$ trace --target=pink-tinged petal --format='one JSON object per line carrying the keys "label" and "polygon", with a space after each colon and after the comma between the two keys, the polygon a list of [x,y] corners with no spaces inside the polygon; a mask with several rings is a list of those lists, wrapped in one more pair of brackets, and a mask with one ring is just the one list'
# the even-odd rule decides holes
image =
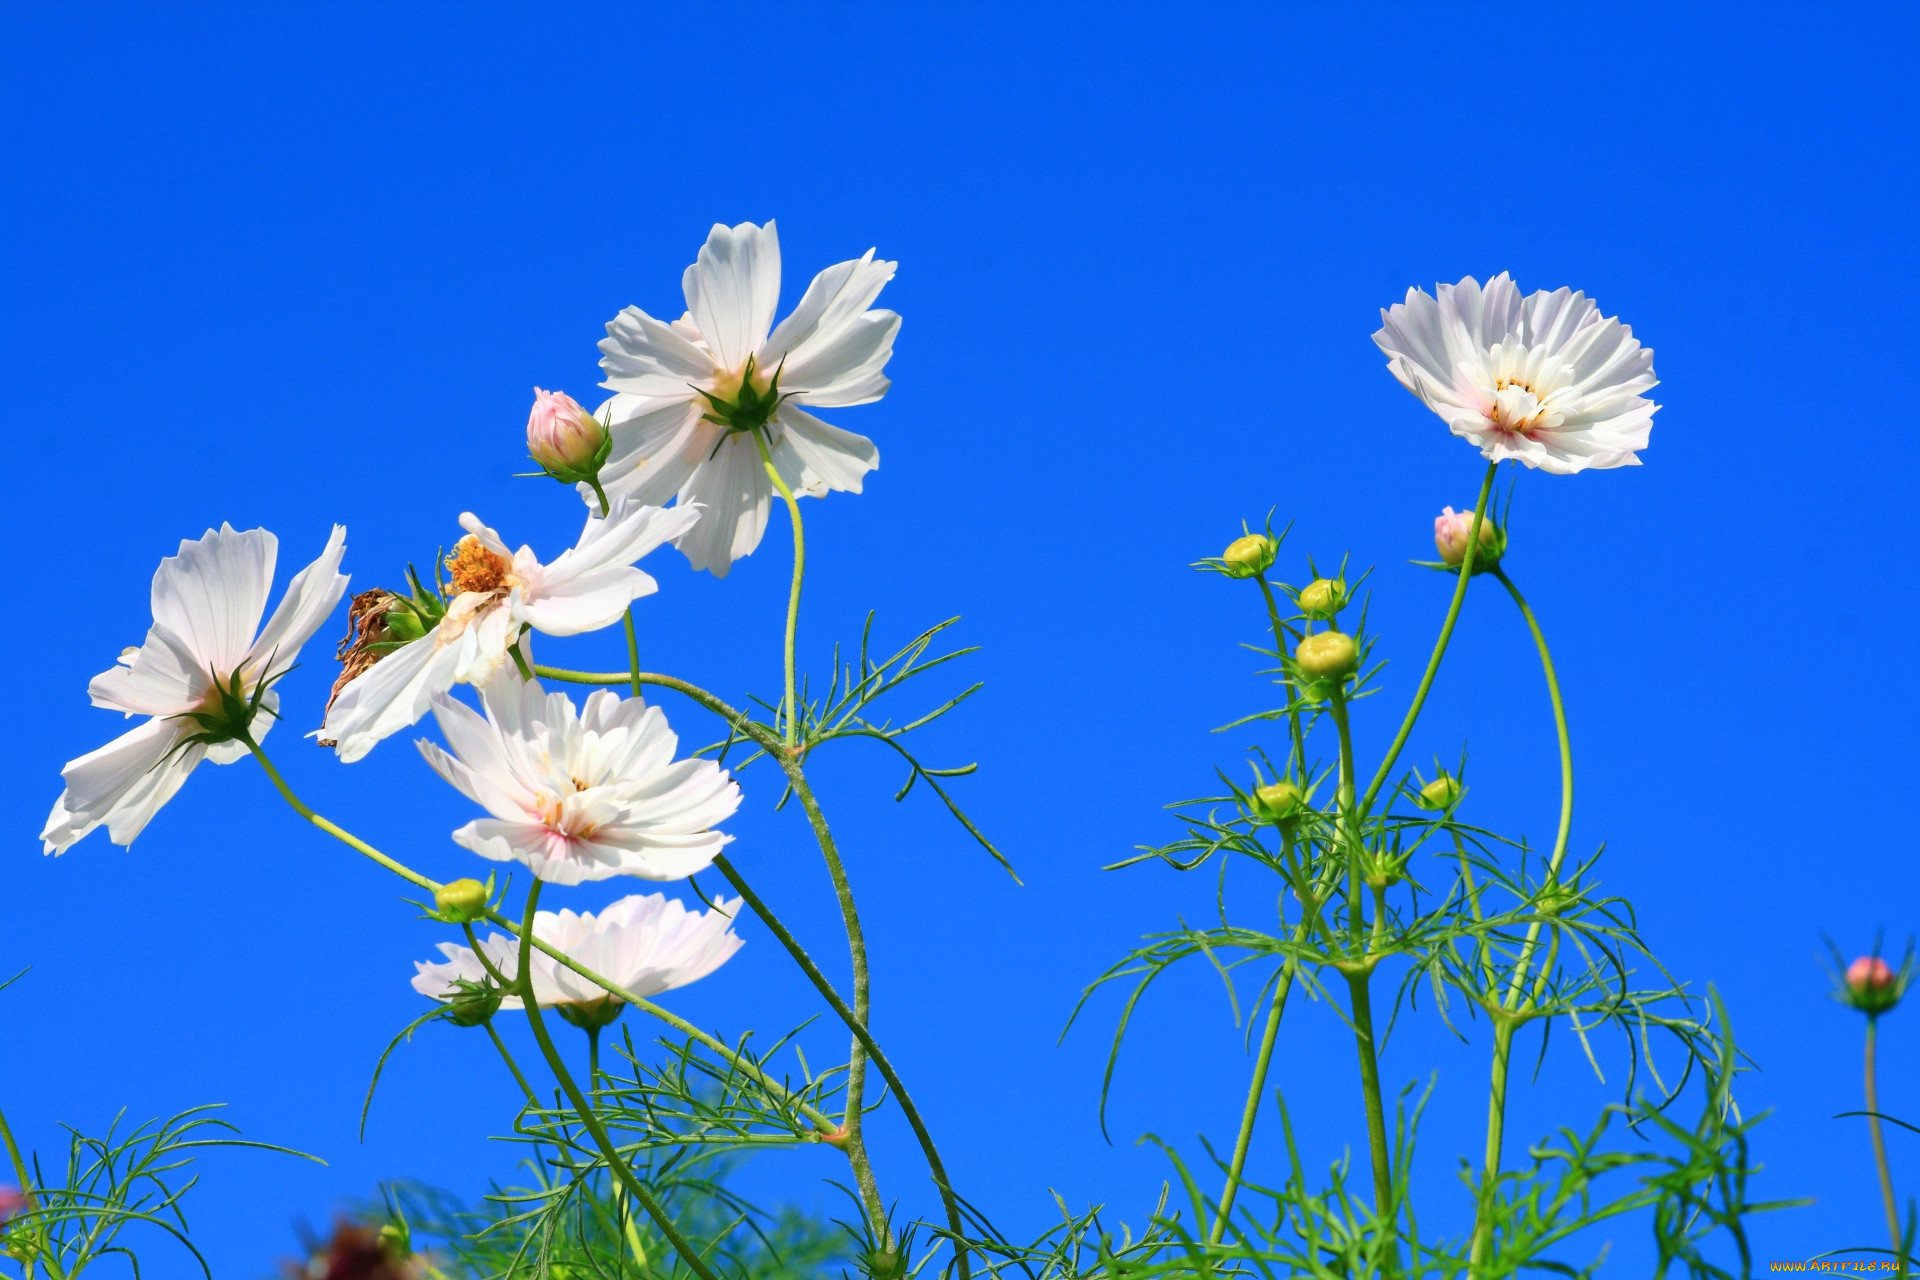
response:
{"label": "pink-tinged petal", "polygon": [[736,372],[766,342],[777,306],[780,280],[780,255],[775,224],[770,220],[763,228],[747,222],[731,228],[716,223],[695,262],[684,274],[683,285],[688,309],[720,368]]}

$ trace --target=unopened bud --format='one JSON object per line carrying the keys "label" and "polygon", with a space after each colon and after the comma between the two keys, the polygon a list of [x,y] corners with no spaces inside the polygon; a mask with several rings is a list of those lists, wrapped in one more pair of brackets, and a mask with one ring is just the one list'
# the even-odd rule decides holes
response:
{"label": "unopened bud", "polygon": [[1263,535],[1248,534],[1230,543],[1220,556],[1228,573],[1235,578],[1251,577],[1266,570],[1273,563],[1277,549],[1277,542]]}
{"label": "unopened bud", "polygon": [[584,1030],[593,1031],[609,1025],[620,1017],[626,1006],[625,1001],[611,997],[587,1002],[567,1002],[557,1003],[552,1007],[565,1021]]}
{"label": "unopened bud", "polygon": [[1901,994],[1898,976],[1882,957],[1872,955],[1859,957],[1846,969],[1845,980],[1850,1004],[1863,1011],[1874,1014],[1885,1012],[1897,1005]]}
{"label": "unopened bud", "polygon": [[1307,617],[1318,620],[1327,620],[1335,616],[1347,603],[1346,585],[1341,581],[1319,578],[1309,583],[1298,592],[1297,601],[1301,610]]}
{"label": "unopened bud", "polygon": [[474,984],[472,989],[457,992],[448,998],[447,1019],[457,1026],[468,1028],[484,1025],[498,1012],[502,1002],[502,996],[498,989]]}
{"label": "unopened bud", "polygon": [[1269,822],[1277,823],[1291,817],[1300,806],[1301,796],[1299,789],[1292,783],[1282,780],[1257,787],[1253,793],[1253,808],[1260,817]]}
{"label": "unopened bud", "polygon": [[[1474,520],[1474,512],[1457,512],[1449,506],[1435,519],[1434,534],[1436,547],[1443,561],[1449,566],[1458,566],[1463,563]],[[1483,515],[1480,522],[1479,547],[1475,554],[1475,571],[1489,568],[1498,562],[1506,549],[1505,535],[1490,517]]]}
{"label": "unopened bud", "polygon": [[606,427],[564,392],[550,392],[535,387],[536,400],[529,417],[527,429],[528,452],[540,466],[557,479],[574,483],[595,478],[609,450],[610,441]]}
{"label": "unopened bud", "polygon": [[448,922],[459,924],[471,923],[485,917],[489,904],[489,888],[476,879],[461,878],[443,885],[435,891],[435,907],[440,916]]}
{"label": "unopened bud", "polygon": [[1317,679],[1344,677],[1356,670],[1359,660],[1359,647],[1353,637],[1343,632],[1327,630],[1304,637],[1296,648],[1295,659],[1300,670],[1308,676]]}
{"label": "unopened bud", "polygon": [[865,1259],[869,1276],[874,1280],[900,1280],[906,1273],[908,1260],[903,1251],[883,1249],[874,1249],[867,1252]]}
{"label": "unopened bud", "polygon": [[1449,810],[1458,804],[1466,789],[1464,785],[1452,776],[1443,773],[1438,777],[1422,787],[1416,798],[1416,804],[1423,809],[1438,811]]}

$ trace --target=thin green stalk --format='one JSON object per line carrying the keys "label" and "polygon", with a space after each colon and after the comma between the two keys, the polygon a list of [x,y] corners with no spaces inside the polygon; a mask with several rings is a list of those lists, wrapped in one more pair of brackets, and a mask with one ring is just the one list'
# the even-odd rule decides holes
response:
{"label": "thin green stalk", "polygon": [[1343,682],[1336,684],[1329,698],[1329,706],[1337,729],[1339,745],[1339,780],[1336,805],[1348,852],[1348,882],[1349,930],[1354,948],[1358,950],[1365,923],[1363,900],[1361,892],[1363,843],[1359,827],[1359,814],[1354,804],[1355,784],[1354,754]]}
{"label": "thin green stalk", "polygon": [[1458,568],[1456,588],[1430,659],[1400,728],[1359,805],[1361,811],[1369,811],[1390,774],[1414,727],[1440,666],[1463,604],[1479,545],[1479,533],[1491,494],[1498,463],[1493,461],[1487,468],[1476,504],[1462,563]]}
{"label": "thin green stalk", "polygon": [[1370,971],[1347,974],[1366,1115],[1374,1186],[1376,1214],[1387,1231],[1394,1231],[1391,1158],[1379,1074],[1369,986]]}
{"label": "thin green stalk", "polygon": [[631,694],[636,698],[642,696],[636,628],[633,613],[633,608],[630,603],[624,617],[624,626],[629,655]]}
{"label": "thin green stalk", "polygon": [[1527,602],[1497,561],[1489,571],[1507,590],[1522,614],[1538,650],[1554,717],[1561,770],[1561,806],[1556,838],[1550,862],[1550,877],[1558,872],[1568,849],[1574,805],[1574,775],[1568,723],[1559,683],[1548,644],[1535,616]]}
{"label": "thin green stalk", "polygon": [[431,893],[440,889],[439,884],[396,861],[313,811],[295,794],[260,746],[249,737],[241,739],[258,761],[271,782],[294,811],[315,826],[412,884]]}
{"label": "thin green stalk", "polygon": [[530,964],[533,921],[542,884],[537,878],[528,891],[519,956],[517,984],[529,1025],[546,1061],[578,1117],[594,1140],[614,1177],[650,1216],[688,1267],[703,1280],[719,1280],[707,1263],[679,1231],[670,1216],[633,1173],[573,1079],[545,1027],[530,977]]}
{"label": "thin green stalk", "polygon": [[1283,675],[1282,683],[1287,694],[1291,737],[1298,769],[1305,771],[1306,765],[1303,728],[1300,722],[1297,693],[1291,677],[1286,675],[1285,663],[1288,655],[1287,634],[1278,609],[1274,593],[1263,571],[1258,571],[1254,576],[1262,591]]}
{"label": "thin green stalk", "polygon": [[1504,1017],[1497,1017],[1494,1024],[1494,1046],[1493,1067],[1489,1095],[1483,1178],[1470,1251],[1470,1266],[1477,1268],[1485,1257],[1492,1238],[1492,1212],[1497,1192],[1497,1180],[1501,1168],[1508,1071],[1512,1041],[1517,1023]]}
{"label": "thin green stalk", "polygon": [[540,1107],[539,1100],[490,1020],[483,1024],[488,1035],[531,1107]]}
{"label": "thin green stalk", "polygon": [[1258,1114],[1264,1099],[1265,1084],[1296,966],[1295,958],[1288,957],[1278,979],[1250,1081],[1237,1137],[1215,1219],[1209,1233],[1209,1244],[1219,1244],[1223,1238],[1241,1182]]}
{"label": "thin green stalk", "polygon": [[771,457],[764,431],[757,430],[752,433],[767,475],[785,502],[789,513],[794,543],[794,560],[785,630],[784,661],[786,722],[784,727],[785,741],[791,747],[799,742],[799,731],[795,658],[797,623],[804,573],[805,552],[802,516],[795,496],[778,471]]}
{"label": "thin green stalk", "polygon": [[1866,1027],[1864,1061],[1865,1100],[1878,1177],[1895,1256],[1899,1259],[1902,1275],[1906,1271],[1904,1241],[1885,1147],[1877,1097],[1876,1045],[1877,1037],[1877,1017],[1869,1014]]}

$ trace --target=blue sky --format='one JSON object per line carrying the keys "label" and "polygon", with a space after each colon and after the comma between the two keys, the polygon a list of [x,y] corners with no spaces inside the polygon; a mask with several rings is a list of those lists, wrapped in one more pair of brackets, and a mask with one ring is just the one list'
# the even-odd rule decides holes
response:
{"label": "blue sky", "polygon": [[[0,1104],[28,1143],[51,1153],[60,1130],[221,1100],[248,1134],[322,1154],[326,1169],[262,1155],[210,1158],[192,1221],[218,1274],[260,1275],[339,1199],[402,1176],[474,1191],[509,1171],[510,1084],[474,1037],[436,1026],[392,1062],[364,1146],[353,1131],[374,1057],[420,1006],[405,981],[436,938],[382,873],[294,821],[250,764],[202,771],[129,852],[95,837],[55,861],[34,840],[65,762],[121,728],[83,689],[147,625],[146,586],[157,558],[219,521],[274,528],[291,569],[344,521],[356,587],[387,581],[452,539],[463,508],[544,551],[570,543],[582,511],[557,485],[523,479],[521,428],[533,384],[590,396],[601,325],[625,304],[677,314],[679,274],[713,221],[779,219],[789,305],[814,270],[873,247],[902,264],[885,300],[906,317],[884,402],[833,416],[883,449],[866,494],[811,504],[803,660],[817,669],[871,608],[885,640],[953,615],[979,655],[929,680],[928,703],[978,678],[987,687],[927,740],[934,759],[983,764],[961,795],[1021,870],[1018,888],[919,794],[894,806],[895,765],[856,748],[820,764],[877,955],[876,1022],[971,1194],[1013,1230],[1047,1222],[1050,1189],[1138,1222],[1167,1170],[1138,1134],[1229,1142],[1248,1063],[1216,979],[1196,969],[1145,1003],[1117,1078],[1107,1145],[1094,1113],[1112,999],[1056,1047],[1079,987],[1144,934],[1208,912],[1213,879],[1098,867],[1177,832],[1159,805],[1203,790],[1255,737],[1208,732],[1267,697],[1243,649],[1261,623],[1251,592],[1186,569],[1274,507],[1300,552],[1374,567],[1372,621],[1391,666],[1357,730],[1376,752],[1431,640],[1447,584],[1419,568],[1437,509],[1471,500],[1479,460],[1390,378],[1368,335],[1408,286],[1512,270],[1524,288],[1584,288],[1656,350],[1662,408],[1642,469],[1520,480],[1510,564],[1557,647],[1583,786],[1576,835],[1676,976],[1723,992],[1753,1061],[1763,1194],[1818,1201],[1754,1226],[1762,1261],[1880,1239],[1866,1134],[1833,1114],[1858,1105],[1858,1018],[1826,999],[1821,934],[1852,950],[1920,928],[1912,836],[1916,520],[1910,315],[1916,282],[1913,25],[1898,8],[1379,6],[1335,15],[1223,6],[786,6],[755,10],[586,6],[16,7],[0,19],[0,369],[15,422],[0,516],[16,577],[3,645],[17,726],[0,747],[15,799],[0,867],[0,967],[34,966],[1,1000]],[[1471,749],[1476,820],[1550,837],[1556,769],[1540,676],[1513,611],[1476,594],[1408,759]],[[642,619],[647,660],[731,695],[775,692],[787,539],[781,525],[723,584],[662,553]],[[277,751],[313,804],[440,877],[475,868],[445,837],[470,811],[399,739],[345,769],[286,729]],[[1486,1044],[1457,1044],[1422,1011],[1399,1028],[1382,1067],[1391,1083],[1435,1081],[1419,1175],[1444,1207],[1458,1154],[1477,1146]],[[1348,1037],[1324,1007],[1292,1012],[1276,1072],[1315,1166],[1362,1133]],[[751,770],[734,854],[821,953],[835,953],[831,900],[799,820]],[[816,1011],[770,939],[749,924],[742,955],[673,1006],[727,1031],[781,1032]],[[1541,1082],[1516,1096],[1515,1141],[1588,1117],[1606,1095],[1557,1044]],[[826,1162],[803,1155],[750,1170],[754,1193],[832,1207]],[[1909,1009],[1886,1021],[1884,1103],[1911,1116],[1920,1043]],[[911,1210],[928,1202],[902,1129],[879,1125],[879,1172]],[[331,674],[321,645],[286,685],[291,727],[315,716]],[[1893,1135],[1896,1179],[1920,1191],[1920,1139]],[[1646,1256],[1638,1223],[1613,1244],[1623,1273]],[[583,663],[618,661],[604,634],[565,650]],[[148,1275],[187,1275],[185,1257],[156,1249]]]}

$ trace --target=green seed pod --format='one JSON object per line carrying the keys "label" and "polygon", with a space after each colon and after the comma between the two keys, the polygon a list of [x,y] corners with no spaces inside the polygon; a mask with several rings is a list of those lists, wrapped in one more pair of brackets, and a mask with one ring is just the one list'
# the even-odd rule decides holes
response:
{"label": "green seed pod", "polygon": [[1303,638],[1296,648],[1295,659],[1300,670],[1309,677],[1315,679],[1327,679],[1344,677],[1356,670],[1359,662],[1359,646],[1352,636],[1339,631],[1323,631]]}
{"label": "green seed pod", "polygon": [[1278,546],[1273,539],[1257,534],[1248,534],[1230,543],[1220,556],[1228,573],[1235,578],[1251,577],[1266,570],[1274,561]]}
{"label": "green seed pod", "polygon": [[488,888],[479,881],[469,878],[460,878],[446,884],[435,891],[435,907],[442,918],[452,923],[461,924],[470,923],[484,918],[488,907]]}

